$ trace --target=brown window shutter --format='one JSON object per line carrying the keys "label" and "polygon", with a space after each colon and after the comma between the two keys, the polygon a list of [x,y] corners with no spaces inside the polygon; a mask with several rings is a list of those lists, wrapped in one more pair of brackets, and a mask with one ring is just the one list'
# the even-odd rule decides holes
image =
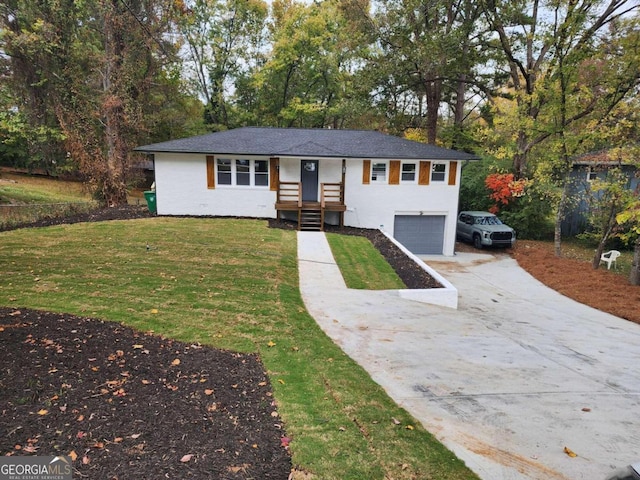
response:
{"label": "brown window shutter", "polygon": [[399,161],[390,161],[389,174],[389,184],[394,185],[398,185],[400,182],[400,168],[401,162]]}
{"label": "brown window shutter", "polygon": [[419,182],[418,180],[419,185],[429,185],[430,181],[431,171],[431,161],[421,161],[419,169]]}
{"label": "brown window shutter", "polygon": [[371,164],[371,160],[363,160],[363,174],[362,183],[365,184],[370,184]]}
{"label": "brown window shutter", "polygon": [[215,188],[215,160],[214,156],[208,155],[206,157],[207,179],[207,186],[210,190]]}
{"label": "brown window shutter", "polygon": [[449,167],[448,185],[456,185],[457,165],[458,161],[451,161]]}
{"label": "brown window shutter", "polygon": [[279,158],[275,157],[270,159],[269,167],[270,183],[270,191],[277,191],[279,187]]}

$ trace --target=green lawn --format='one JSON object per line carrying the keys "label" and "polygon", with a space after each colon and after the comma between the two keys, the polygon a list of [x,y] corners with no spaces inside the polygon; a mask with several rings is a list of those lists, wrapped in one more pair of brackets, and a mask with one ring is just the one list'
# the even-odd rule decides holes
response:
{"label": "green lawn", "polygon": [[74,202],[91,201],[90,197],[79,182],[63,181],[51,178],[9,173],[3,172],[0,176],[0,204],[19,204],[42,203]]}
{"label": "green lawn", "polygon": [[27,223],[46,218],[66,216],[96,208],[96,203],[90,197],[79,182],[63,181],[51,178],[9,173],[3,170],[0,174],[0,226],[4,226]]}
{"label": "green lawn", "polygon": [[0,233],[0,263],[3,267],[0,295],[0,305],[48,310],[102,318],[188,342],[199,342],[221,348],[259,353],[271,380],[278,408],[286,424],[294,467],[304,472],[297,478],[340,479],[471,479],[478,478],[405,412],[322,332],[304,308],[298,288],[295,232],[268,228],[266,222],[253,220],[152,218],[137,220],[55,226],[42,229],[25,229]]}
{"label": "green lawn", "polygon": [[402,281],[380,253],[368,239],[360,236],[342,235],[327,233],[327,238],[334,256],[348,288],[373,290],[400,289],[406,288]]}

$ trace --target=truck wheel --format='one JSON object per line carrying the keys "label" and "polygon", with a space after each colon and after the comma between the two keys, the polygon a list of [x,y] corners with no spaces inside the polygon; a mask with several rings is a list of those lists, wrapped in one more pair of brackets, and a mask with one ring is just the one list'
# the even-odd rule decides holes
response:
{"label": "truck wheel", "polygon": [[482,249],[483,247],[480,235],[476,234],[473,237],[473,238],[474,247],[477,249]]}

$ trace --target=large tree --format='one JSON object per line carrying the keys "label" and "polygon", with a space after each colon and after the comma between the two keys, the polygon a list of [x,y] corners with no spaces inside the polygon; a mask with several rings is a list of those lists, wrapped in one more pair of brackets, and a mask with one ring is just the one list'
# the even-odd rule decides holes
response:
{"label": "large tree", "polygon": [[[456,145],[465,119],[473,108],[468,105],[470,100],[484,97],[491,84],[490,77],[481,72],[480,66],[487,62],[491,52],[481,47],[488,41],[485,37],[486,29],[480,17],[481,11],[477,2],[469,0],[395,0],[386,2],[375,2],[371,13],[370,27],[375,33],[376,53],[370,58],[370,66],[377,72],[379,84],[376,90],[377,100],[387,105],[397,122],[396,129],[401,130],[411,127],[425,129],[428,143],[437,143],[439,122],[446,113],[458,134],[452,136],[451,144]],[[442,106],[447,106],[450,112],[443,112]]]}
{"label": "large tree", "polygon": [[180,30],[185,42],[185,59],[186,75],[193,84],[198,95],[205,102],[205,121],[213,130],[232,127],[239,121],[230,114],[230,102],[237,82],[256,69],[261,63],[265,48],[266,24],[268,9],[265,0],[189,0],[186,5],[187,9],[180,22]]}
{"label": "large tree", "polygon": [[[630,0],[610,0],[604,1],[582,0],[481,0],[481,4],[485,19],[496,36],[496,45],[503,53],[510,77],[509,89],[517,104],[517,115],[514,119],[512,133],[515,139],[515,151],[513,159],[513,171],[520,177],[526,176],[531,152],[551,136],[565,131],[573,124],[583,120],[601,105],[604,95],[610,103],[631,92],[634,82],[633,75],[620,76],[616,74],[610,79],[604,78],[593,65],[589,65],[589,56],[598,53],[611,53],[614,62],[622,52],[608,52],[608,45],[618,43],[625,33],[615,28],[616,22],[630,15],[637,15],[638,2]],[[585,101],[573,102],[573,109],[568,108],[569,95],[576,99],[580,94],[576,80],[585,67],[598,75],[591,79],[583,77],[583,83],[592,87]],[[558,101],[565,102],[565,109],[557,117],[560,127],[551,124],[546,109],[557,107]],[[598,81],[606,81],[607,87],[600,90]],[[612,81],[620,81],[619,87],[612,85]],[[603,55],[602,59],[606,62],[613,60]]]}
{"label": "large tree", "polygon": [[0,47],[3,70],[2,80],[10,93],[11,100],[7,104],[13,111],[7,119],[21,124],[21,135],[27,145],[29,159],[25,162],[31,168],[54,172],[66,157],[63,138],[55,113],[55,107],[61,100],[60,95],[67,81],[62,74],[72,55],[71,50],[77,30],[78,10],[73,0],[63,0],[56,2],[41,0],[32,1],[18,0],[6,0],[0,4]]}
{"label": "large tree", "polygon": [[[23,100],[18,108],[27,112],[32,125],[44,125],[61,130],[64,140],[64,147],[98,197],[109,205],[119,205],[127,202],[126,193],[135,172],[131,150],[148,129],[145,107],[157,84],[164,82],[163,64],[173,55],[172,43],[167,40],[167,34],[179,3],[168,0],[88,0],[84,2],[45,0],[12,0],[11,9],[2,12],[8,34],[4,36],[3,50],[11,58],[14,90]],[[46,152],[47,141],[38,146]]]}
{"label": "large tree", "polygon": [[270,29],[272,46],[264,65],[246,84],[250,91],[240,93],[247,96],[240,99],[245,106],[253,100],[257,112],[256,119],[257,123],[284,126],[321,127],[330,126],[338,129],[349,124],[350,119],[359,114],[360,108],[357,86],[354,82],[355,75],[361,66],[358,62],[360,45],[355,42],[338,0],[328,0],[308,5],[290,0],[273,0],[273,17]]}

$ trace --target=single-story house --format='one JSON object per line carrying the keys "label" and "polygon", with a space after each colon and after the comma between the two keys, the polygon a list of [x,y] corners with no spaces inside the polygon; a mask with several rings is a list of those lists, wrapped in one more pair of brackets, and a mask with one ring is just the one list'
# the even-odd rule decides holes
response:
{"label": "single-story house", "polygon": [[299,228],[321,230],[325,224],[331,224],[384,230],[414,253],[453,255],[462,161],[477,160],[474,155],[412,141],[374,131],[253,127],[236,129],[138,147],[136,151],[153,155],[154,163],[157,213],[161,215],[231,216],[261,218],[289,218],[298,222]]}
{"label": "single-story house", "polygon": [[605,180],[612,169],[618,169],[627,179],[626,188],[635,192],[640,191],[640,180],[636,164],[632,161],[625,161],[607,149],[602,151],[592,152],[581,155],[573,159],[568,188],[569,194],[573,201],[569,210],[565,214],[561,227],[563,236],[574,236],[584,232],[588,226],[588,216],[590,211],[589,194],[593,180]]}

